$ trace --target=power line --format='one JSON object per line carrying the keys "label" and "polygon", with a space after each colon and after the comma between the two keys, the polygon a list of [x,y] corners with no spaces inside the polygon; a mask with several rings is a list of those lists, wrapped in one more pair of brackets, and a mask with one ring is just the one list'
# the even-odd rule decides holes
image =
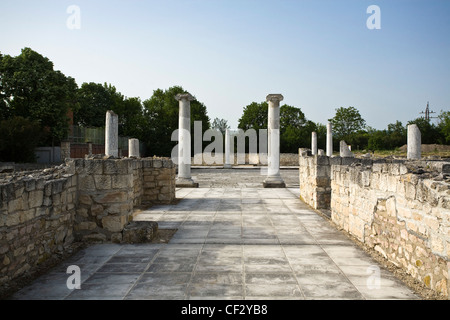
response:
{"label": "power line", "polygon": [[438,118],[437,117],[433,117],[429,115],[432,113],[437,113],[433,111],[430,111],[429,106],[429,102],[427,102],[427,106],[425,110],[425,112],[420,112],[420,114],[425,114],[425,120],[430,121],[430,119],[434,118]]}

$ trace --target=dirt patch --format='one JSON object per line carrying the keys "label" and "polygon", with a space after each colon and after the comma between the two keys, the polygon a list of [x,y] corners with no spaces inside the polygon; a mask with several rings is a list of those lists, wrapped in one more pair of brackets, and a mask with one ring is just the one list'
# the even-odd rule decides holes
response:
{"label": "dirt patch", "polygon": [[[421,152],[425,153],[438,152],[443,152],[450,151],[450,145],[429,144],[428,144],[422,144],[421,147]],[[405,152],[407,151],[407,146],[406,144],[399,148],[400,151]]]}

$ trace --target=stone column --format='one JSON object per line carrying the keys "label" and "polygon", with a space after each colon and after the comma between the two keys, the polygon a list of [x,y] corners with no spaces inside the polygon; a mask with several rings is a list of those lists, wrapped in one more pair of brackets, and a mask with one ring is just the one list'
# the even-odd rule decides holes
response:
{"label": "stone column", "polygon": [[65,159],[70,159],[70,153],[71,153],[70,149],[71,149],[70,145],[71,145],[70,141],[62,141],[61,144],[61,161],[64,162],[65,162]]}
{"label": "stone column", "polygon": [[407,126],[407,159],[410,160],[417,160],[421,159],[421,133],[417,125],[416,124],[412,124]]}
{"label": "stone column", "polygon": [[198,183],[193,182],[191,175],[191,146],[190,123],[190,101],[196,99],[188,93],[184,93],[182,94],[177,94],[175,98],[179,103],[179,118],[178,141],[178,176],[176,180],[176,187],[198,187]]}
{"label": "stone column", "polygon": [[333,146],[332,129],[332,125],[329,121],[327,124],[326,149],[326,155],[329,157],[331,157],[333,153]]}
{"label": "stone column", "polygon": [[232,153],[231,149],[232,141],[233,137],[230,129],[226,129],[225,138],[225,161],[224,168],[230,168],[232,167],[232,163],[234,163],[234,149]]}
{"label": "stone column", "polygon": [[264,188],[276,188],[274,187],[284,188],[285,184],[280,174],[280,102],[285,98],[280,94],[269,94],[266,98],[268,105],[268,169],[267,176],[263,184]]}
{"label": "stone column", "polygon": [[341,140],[340,143],[340,157],[354,157],[354,154],[351,152],[349,147],[344,140]]}
{"label": "stone column", "polygon": [[316,132],[312,132],[311,143],[311,149],[312,155],[316,155],[317,153],[317,134]]}
{"label": "stone column", "polygon": [[93,155],[93,146],[92,142],[87,142],[88,148],[88,155],[91,156]]}
{"label": "stone column", "polygon": [[130,157],[134,157],[138,158],[140,157],[139,148],[139,140],[134,138],[130,138],[129,141],[128,156]]}
{"label": "stone column", "polygon": [[118,157],[118,115],[109,109],[106,114],[105,138],[105,152],[106,156]]}

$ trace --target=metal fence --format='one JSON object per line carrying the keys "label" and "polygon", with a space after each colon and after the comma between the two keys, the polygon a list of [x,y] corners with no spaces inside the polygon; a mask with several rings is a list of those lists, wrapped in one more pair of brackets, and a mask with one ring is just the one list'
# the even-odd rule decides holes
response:
{"label": "metal fence", "polygon": [[[88,127],[72,126],[72,127],[69,133],[68,140],[72,143],[86,143],[90,142],[97,145],[105,145],[105,129],[100,127]],[[125,137],[119,136],[118,147],[123,150],[128,150],[128,143],[129,137]]]}
{"label": "metal fence", "polygon": [[[105,128],[99,127],[89,127],[71,126],[67,140],[74,144],[85,144],[90,142],[94,145],[105,145]],[[129,146],[128,143],[129,137],[119,136],[118,148],[123,151],[127,151]],[[140,154],[144,155],[146,150],[145,145],[142,141],[139,141]]]}

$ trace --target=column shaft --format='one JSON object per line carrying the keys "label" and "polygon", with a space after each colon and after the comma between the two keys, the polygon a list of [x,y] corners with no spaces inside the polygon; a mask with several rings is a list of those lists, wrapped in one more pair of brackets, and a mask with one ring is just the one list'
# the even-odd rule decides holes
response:
{"label": "column shaft", "polygon": [[332,124],[329,122],[327,125],[327,133],[326,140],[327,138],[326,145],[326,155],[329,157],[331,157],[333,153],[333,139],[332,128]]}
{"label": "column shaft", "polygon": [[269,94],[266,98],[268,105],[268,170],[267,177],[264,182],[264,187],[285,187],[285,184],[280,174],[280,103],[283,99],[283,96],[280,94]]}
{"label": "column shaft", "polygon": [[175,97],[179,102],[179,114],[178,147],[178,177],[176,183],[177,187],[198,187],[198,183],[194,183],[191,176],[191,145],[190,122],[190,101],[195,100],[191,95],[186,93],[187,94],[179,94]]}
{"label": "column shaft", "polygon": [[317,155],[318,151],[317,153],[317,134],[316,132],[312,132],[311,141],[311,149],[312,155]]}
{"label": "column shaft", "polygon": [[105,137],[105,155],[108,156],[118,157],[118,115],[109,109],[106,114]]}

